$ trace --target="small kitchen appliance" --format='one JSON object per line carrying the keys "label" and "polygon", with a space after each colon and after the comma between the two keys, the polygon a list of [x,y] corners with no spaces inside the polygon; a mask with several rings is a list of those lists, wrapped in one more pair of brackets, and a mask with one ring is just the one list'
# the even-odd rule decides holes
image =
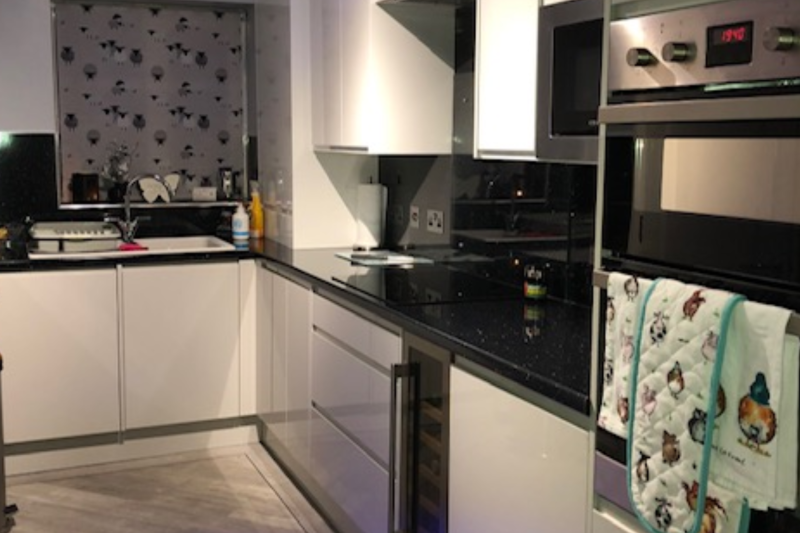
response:
{"label": "small kitchen appliance", "polygon": [[574,0],[544,6],[540,9],[538,54],[537,113],[536,135],[537,143],[537,156],[540,160],[575,163],[597,163],[598,128],[597,111],[600,101],[601,72],[603,41],[603,0]]}

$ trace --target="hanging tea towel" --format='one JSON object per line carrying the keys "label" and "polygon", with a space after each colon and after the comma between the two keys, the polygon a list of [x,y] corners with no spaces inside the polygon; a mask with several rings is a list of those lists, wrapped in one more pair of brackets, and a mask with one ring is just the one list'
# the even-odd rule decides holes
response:
{"label": "hanging tea towel", "polygon": [[630,421],[628,429],[628,482],[631,502],[638,518],[650,533],[737,533],[749,520],[748,508],[739,495],[714,485],[709,479],[713,430],[719,407],[718,389],[720,368],[725,357],[725,340],[732,309],[744,298],[729,293],[681,283],[673,280],[657,280],[644,295],[643,308],[640,314],[631,373]]}
{"label": "hanging tea towel", "polygon": [[747,496],[752,508],[764,510],[769,507],[778,509],[795,508],[797,491],[798,422],[798,386],[800,339],[784,333],[791,312],[786,309],[753,302],[745,302],[734,310],[727,340],[725,363],[722,369],[720,394],[728,408],[718,415],[718,425],[714,440],[715,458],[711,467],[712,479],[719,484]]}
{"label": "hanging tea towel", "polygon": [[627,423],[629,419],[629,377],[634,348],[634,342],[639,312],[644,294],[653,281],[613,271],[608,277],[607,292],[605,339],[603,373],[603,395],[598,417],[598,426],[624,439],[627,438]]}

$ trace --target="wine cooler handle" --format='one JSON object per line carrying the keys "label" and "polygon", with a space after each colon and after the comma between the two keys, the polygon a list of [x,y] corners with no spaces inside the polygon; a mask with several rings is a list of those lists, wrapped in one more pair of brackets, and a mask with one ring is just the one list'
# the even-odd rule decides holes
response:
{"label": "wine cooler handle", "polygon": [[397,399],[398,385],[402,379],[408,378],[412,377],[412,369],[410,364],[406,363],[404,364],[393,364],[391,370],[390,424],[389,461],[389,500],[388,533],[401,533],[395,527],[397,515],[396,490],[397,450]]}

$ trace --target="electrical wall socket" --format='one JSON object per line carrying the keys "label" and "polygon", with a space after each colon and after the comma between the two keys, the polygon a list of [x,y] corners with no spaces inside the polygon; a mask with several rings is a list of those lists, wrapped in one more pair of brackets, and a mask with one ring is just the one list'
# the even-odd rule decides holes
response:
{"label": "electrical wall socket", "polygon": [[393,223],[397,226],[401,226],[404,222],[404,216],[403,207],[400,205],[396,205],[391,207],[391,215]]}
{"label": "electrical wall socket", "polygon": [[419,229],[420,225],[420,211],[418,206],[411,205],[410,208],[409,221],[410,219],[410,227]]}
{"label": "electrical wall socket", "polygon": [[432,233],[443,234],[444,232],[444,218],[443,211],[430,209],[427,212],[427,231]]}

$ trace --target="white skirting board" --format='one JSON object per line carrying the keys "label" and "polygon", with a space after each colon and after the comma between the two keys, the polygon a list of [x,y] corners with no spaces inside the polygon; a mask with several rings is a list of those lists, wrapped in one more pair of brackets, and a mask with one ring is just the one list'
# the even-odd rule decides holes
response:
{"label": "white skirting board", "polygon": [[254,425],[176,435],[128,440],[121,444],[111,444],[17,455],[6,457],[6,476],[35,473],[61,469],[154,457],[170,454],[210,449],[220,447],[258,443],[258,432]]}

